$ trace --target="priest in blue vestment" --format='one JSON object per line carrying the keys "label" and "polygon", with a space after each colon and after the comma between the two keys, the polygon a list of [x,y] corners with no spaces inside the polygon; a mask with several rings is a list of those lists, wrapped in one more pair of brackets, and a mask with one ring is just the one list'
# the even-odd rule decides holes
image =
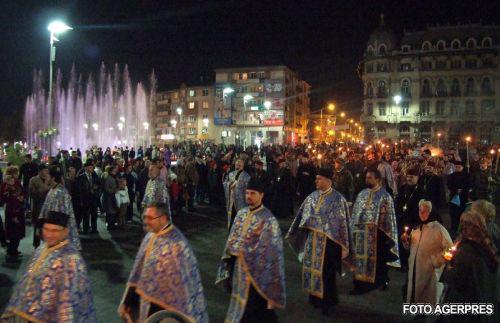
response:
{"label": "priest in blue vestment", "polygon": [[127,286],[118,310],[120,317],[130,322],[143,322],[152,315],[163,310],[167,310],[175,313],[187,322],[203,323],[208,322],[208,316],[206,310],[206,303],[196,258],[192,249],[184,235],[171,223],[169,205],[156,202],[147,206],[144,215],[144,222],[149,232],[143,239],[128,280]]}
{"label": "priest in blue vestment", "polygon": [[63,175],[58,169],[51,169],[49,173],[50,174],[49,185],[51,188],[47,194],[45,201],[40,212],[40,218],[44,218],[47,217],[50,211],[54,211],[63,213],[69,215],[68,226],[69,233],[68,240],[74,245],[76,249],[81,250],[81,245],[76,223],[75,215],[72,202],[72,198],[63,184]]}
{"label": "priest in blue vestment", "polygon": [[351,249],[349,260],[351,267],[354,272],[354,289],[349,293],[354,295],[366,293],[378,287],[382,290],[387,289],[389,279],[387,265],[400,267],[398,245],[398,233],[393,199],[383,186],[380,172],[376,170],[369,170],[366,175],[366,183],[369,188],[360,192],[356,199],[350,221]]}
{"label": "priest in blue vestment", "polygon": [[235,170],[230,173],[223,183],[224,193],[225,191],[225,197],[227,216],[227,224],[229,229],[233,222],[235,217],[239,211],[243,208],[247,206],[245,195],[245,191],[249,181],[251,177],[244,169],[244,162],[242,159],[238,159],[235,163]]}
{"label": "priest in blue vestment", "polygon": [[26,272],[19,281],[1,319],[2,322],[65,322],[69,323],[73,322],[90,323],[97,322],[89,280],[85,263],[79,252],[69,240],[69,223],[70,217],[66,214],[59,212],[49,211],[41,221],[43,222],[42,233],[44,243],[36,249],[33,257],[29,263]]}
{"label": "priest in blue vestment", "polygon": [[338,295],[336,285],[336,272],[342,273],[342,260],[348,256],[349,250],[348,218],[349,212],[347,201],[340,193],[332,188],[333,169],[319,169],[315,182],[317,190],[310,194],[303,202],[285,238],[297,254],[302,264],[302,287],[309,295],[309,302],[316,307],[321,307],[323,314],[328,316],[331,307],[338,303]]}
{"label": "priest in blue vestment", "polygon": [[147,183],[145,193],[141,205],[143,209],[152,203],[156,202],[159,203],[164,203],[170,206],[168,190],[164,181],[159,177],[160,173],[160,169],[156,164],[152,164],[149,168],[149,179]]}
{"label": "priest in blue vestment", "polygon": [[277,317],[273,309],[284,308],[285,304],[285,281],[283,247],[282,237],[278,222],[272,213],[262,203],[265,187],[257,178],[249,180],[246,190],[246,202],[248,206],[240,210],[234,219],[222,258],[217,277],[216,284],[224,282],[226,286],[231,292],[231,299],[225,322],[231,323],[244,322],[277,322]]}

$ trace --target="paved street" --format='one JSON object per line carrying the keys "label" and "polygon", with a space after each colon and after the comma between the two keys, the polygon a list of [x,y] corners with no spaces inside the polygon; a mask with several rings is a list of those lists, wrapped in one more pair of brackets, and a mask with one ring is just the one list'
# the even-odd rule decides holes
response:
{"label": "paved street", "polygon": [[[351,297],[348,293],[352,286],[352,276],[348,274],[339,280],[340,302],[335,312],[328,318],[323,317],[319,311],[314,309],[308,304],[306,295],[301,291],[300,282],[301,267],[290,248],[286,245],[285,252],[286,270],[287,308],[278,312],[281,322],[400,322],[401,296],[401,288],[405,275],[396,271],[390,271],[391,283],[388,291],[374,291],[367,295]],[[141,227],[137,224],[131,227],[129,231],[109,235],[104,228],[104,223],[100,221],[100,236],[82,236],[83,255],[87,263],[91,279],[99,322],[121,322],[115,313],[119,302],[141,238]],[[209,207],[198,207],[197,212],[181,217],[174,218],[174,222],[183,232],[192,244],[198,260],[208,304],[209,315],[212,322],[222,322],[228,305],[229,295],[220,287],[214,285],[218,263],[225,241],[227,233],[223,214]],[[14,267],[4,264],[5,249],[0,250],[0,308],[2,312],[14,285],[22,273],[33,250],[31,246],[31,227],[27,227],[28,238],[23,239],[20,249],[24,255],[22,263]],[[286,232],[292,219],[281,221],[282,232]]]}

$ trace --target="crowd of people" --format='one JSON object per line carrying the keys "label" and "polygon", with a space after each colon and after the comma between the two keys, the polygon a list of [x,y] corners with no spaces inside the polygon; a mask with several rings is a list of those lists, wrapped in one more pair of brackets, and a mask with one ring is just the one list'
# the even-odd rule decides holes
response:
{"label": "crowd of people", "polygon": [[[118,312],[123,319],[139,322],[166,310],[179,321],[208,322],[206,303],[195,256],[187,240],[173,224],[174,217],[187,216],[203,203],[217,208],[227,216],[228,237],[217,276],[217,283],[223,283],[232,295],[226,322],[274,322],[278,319],[273,309],[286,307],[283,239],[289,242],[302,265],[302,284],[311,304],[328,317],[339,301],[335,277],[346,268],[353,272],[353,295],[365,294],[375,289],[386,290],[389,285],[389,266],[396,267],[408,276],[403,293],[404,303],[497,303],[498,251],[500,247],[500,233],[495,221],[498,198],[497,160],[483,147],[466,149],[374,143],[370,145],[351,144],[275,145],[240,147],[197,142],[184,142],[173,146],[138,148],[118,147],[110,148],[90,147],[83,155],[79,149],[62,150],[44,159],[36,148],[20,167],[10,165],[4,171],[0,199],[5,207],[5,226],[0,220],[0,242],[7,247],[6,262],[20,262],[19,242],[25,237],[26,219],[33,225],[33,246],[37,249],[7,308],[4,317],[48,322],[61,315],[77,322],[94,322],[95,314],[84,261],[81,257],[79,235],[98,234],[98,217],[102,214],[108,231],[126,230],[133,221],[139,221],[149,232],[143,239]],[[48,275],[52,283],[48,288],[68,288],[68,298],[63,302],[56,297],[48,308],[30,306],[32,300],[39,302],[45,291],[37,289]],[[73,265],[62,273],[53,269],[56,261]],[[283,236],[279,220],[293,221]],[[450,224],[443,221],[443,214],[449,214]],[[61,284],[75,275],[74,283]]]}

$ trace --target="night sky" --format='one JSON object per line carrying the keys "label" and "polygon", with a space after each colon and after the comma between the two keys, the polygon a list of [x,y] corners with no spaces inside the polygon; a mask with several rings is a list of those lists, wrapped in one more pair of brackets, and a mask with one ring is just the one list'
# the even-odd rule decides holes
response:
{"label": "night sky", "polygon": [[5,115],[23,107],[26,96],[31,92],[33,68],[41,68],[48,76],[49,44],[48,23],[54,18],[64,19],[74,30],[62,35],[58,44],[56,64],[66,75],[73,63],[84,76],[97,71],[102,61],[111,68],[113,63],[128,64],[134,81],[145,81],[154,67],[159,81],[159,91],[174,88],[182,82],[190,83],[199,82],[201,76],[213,78],[213,68],[276,64],[286,64],[312,85],[313,108],[332,98],[343,110],[359,112],[361,104],[361,83],[355,71],[371,31],[378,26],[380,13],[384,11],[386,24],[399,34],[406,30],[424,29],[427,24],[448,24],[478,22],[499,24],[500,1],[311,1],[166,1],[90,0],[86,1],[2,0],[0,6],[2,36],[0,113]]}

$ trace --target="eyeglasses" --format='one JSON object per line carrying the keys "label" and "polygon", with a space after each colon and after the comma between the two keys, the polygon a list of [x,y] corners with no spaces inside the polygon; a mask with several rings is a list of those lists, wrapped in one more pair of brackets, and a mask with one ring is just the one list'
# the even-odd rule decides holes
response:
{"label": "eyeglasses", "polygon": [[62,231],[65,229],[48,229],[44,227],[43,226],[42,230],[48,233],[57,233]]}
{"label": "eyeglasses", "polygon": [[144,221],[152,221],[156,219],[161,217],[162,216],[164,215],[158,215],[160,216],[152,217],[144,216],[142,217]]}

